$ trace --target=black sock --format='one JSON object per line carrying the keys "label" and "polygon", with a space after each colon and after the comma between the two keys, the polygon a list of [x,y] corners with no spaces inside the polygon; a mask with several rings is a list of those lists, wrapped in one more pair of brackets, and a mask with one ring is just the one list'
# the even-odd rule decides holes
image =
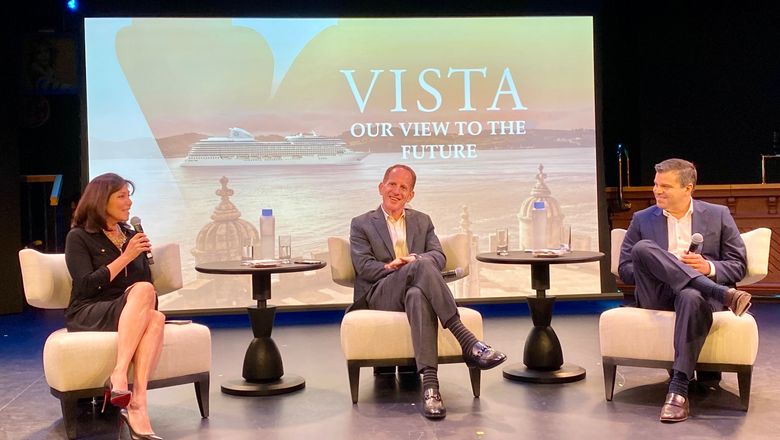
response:
{"label": "black sock", "polygon": [[437,376],[437,369],[432,367],[424,367],[422,370],[423,379],[422,380],[422,384],[423,390],[427,389],[432,388],[438,391],[439,389],[439,384]]}
{"label": "black sock", "polygon": [[729,288],[729,287],[718,284],[705,276],[698,276],[690,281],[689,285],[702,293],[705,298],[713,298],[725,305],[725,295]]}
{"label": "black sock", "polygon": [[674,370],[674,373],[670,382],[668,391],[671,393],[675,393],[681,395],[687,399],[688,395],[689,380],[686,374],[677,370]]}
{"label": "black sock", "polygon": [[457,340],[460,345],[463,352],[467,352],[478,340],[471,331],[466,328],[457,315],[456,315],[446,323],[446,327],[450,330]]}

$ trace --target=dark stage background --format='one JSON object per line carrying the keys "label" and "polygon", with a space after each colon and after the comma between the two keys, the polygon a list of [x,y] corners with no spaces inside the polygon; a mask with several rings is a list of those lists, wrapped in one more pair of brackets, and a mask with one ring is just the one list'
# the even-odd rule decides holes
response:
{"label": "dark stage background", "polygon": [[[16,251],[37,236],[29,231],[39,226],[27,217],[27,197],[20,176],[32,174],[63,174],[63,193],[54,221],[62,235],[69,220],[71,205],[77,198],[87,170],[82,169],[82,129],[81,59],[77,49],[69,60],[60,59],[64,84],[57,92],[37,90],[30,85],[29,47],[41,39],[80,42],[81,16],[358,16],[491,16],[514,15],[594,15],[599,142],[602,147],[602,169],[607,187],[617,185],[616,145],[622,142],[630,151],[632,185],[652,184],[653,164],[669,156],[681,156],[698,164],[701,184],[760,183],[760,155],[772,153],[772,131],[780,129],[780,32],[777,22],[780,6],[738,4],[720,7],[679,4],[685,2],[565,1],[428,2],[368,1],[297,1],[275,2],[239,1],[81,1],[78,13],[67,11],[65,0],[25,2],[17,15],[7,14],[2,32],[2,104],[6,106],[0,129],[0,203],[3,226],[0,231],[0,313],[19,312],[24,304]],[[51,246],[61,246],[54,237]]]}

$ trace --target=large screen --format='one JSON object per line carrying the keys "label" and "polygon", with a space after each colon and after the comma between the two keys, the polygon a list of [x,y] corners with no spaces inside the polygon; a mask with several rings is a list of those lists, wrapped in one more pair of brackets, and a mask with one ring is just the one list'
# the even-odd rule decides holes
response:
{"label": "large screen", "polygon": [[[257,258],[261,248],[259,218],[263,209],[272,209],[277,235],[291,235],[292,257],[329,261],[327,237],[348,235],[351,218],[380,206],[378,187],[386,167],[399,162],[413,167],[418,177],[411,207],[431,215],[438,235],[467,233],[472,242],[470,275],[450,285],[455,296],[475,301],[532,295],[529,267],[486,264],[475,261],[476,254],[495,250],[497,229],[508,228],[510,249],[531,248],[535,202],[544,202],[549,248],[564,242],[579,250],[597,250],[598,234],[593,33],[592,17],[317,19],[236,18],[85,18],[89,176],[113,171],[135,183],[132,214],[140,217],[153,243],[177,242],[181,246],[184,289],[160,297],[160,308],[167,311],[236,308],[253,304],[250,276],[203,275],[194,269],[200,263],[241,259],[242,246],[252,240]],[[318,271],[273,275],[271,303],[279,306],[304,307],[350,304],[353,291],[334,283],[327,267]],[[593,294],[601,291],[598,263],[552,266],[552,294]]]}

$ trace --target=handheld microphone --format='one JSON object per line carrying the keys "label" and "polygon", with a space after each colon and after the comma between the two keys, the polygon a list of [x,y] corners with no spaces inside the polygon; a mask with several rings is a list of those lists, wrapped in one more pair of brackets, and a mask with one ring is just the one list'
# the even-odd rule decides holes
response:
{"label": "handheld microphone", "polygon": [[700,233],[694,233],[691,237],[691,242],[688,251],[690,253],[701,253],[702,249],[703,237]]}
{"label": "handheld microphone", "polygon": [[[134,229],[138,233],[144,233],[143,227],[142,227],[140,218],[136,216],[131,218],[130,222]],[[149,264],[154,264],[154,260],[151,251],[146,251],[146,257]]]}
{"label": "handheld microphone", "polygon": [[443,278],[453,278],[465,276],[464,275],[465,272],[464,269],[460,267],[456,267],[455,269],[446,271],[442,271],[441,274]]}

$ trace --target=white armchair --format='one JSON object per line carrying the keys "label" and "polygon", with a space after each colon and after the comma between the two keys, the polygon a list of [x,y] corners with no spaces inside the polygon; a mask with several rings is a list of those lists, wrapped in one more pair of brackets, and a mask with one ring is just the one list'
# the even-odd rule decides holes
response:
{"label": "white armchair", "polygon": [[[116,357],[116,332],[69,332],[63,328],[52,333],[45,342],[43,357],[44,373],[52,395],[60,400],[67,437],[72,439],[77,437],[76,416],[78,399],[102,395],[104,380],[114,368]],[[199,409],[202,417],[209,417],[209,391],[211,356],[211,341],[209,329],[203,325],[191,323],[183,325],[165,325],[163,350],[157,367],[149,382],[149,389],[190,383],[194,383]],[[66,267],[64,254],[43,254],[31,249],[23,249],[19,253],[25,295],[29,304],[37,308],[55,309],[68,307],[73,282]],[[181,262],[177,243],[155,246],[155,263],[152,267],[153,282],[159,294],[167,293],[182,287]]]}
{"label": "white armchair", "polygon": [[[341,324],[341,345],[347,364],[352,402],[357,404],[360,367],[367,367],[411,366],[415,365],[411,336],[411,330],[405,313],[373,310],[357,310],[346,314]],[[333,281],[342,286],[352,287],[355,279],[355,272],[351,260],[349,240],[344,237],[328,237],[330,264]],[[447,278],[448,283],[467,276],[470,258],[470,247],[466,233],[439,237],[447,260],[445,270],[453,270],[459,267],[464,269],[462,275]],[[438,341],[439,363],[458,363],[463,361],[461,348],[454,336],[439,326]],[[458,307],[462,322],[479,339],[483,338],[482,315],[473,309]],[[469,368],[472,390],[475,397],[479,397],[481,376],[479,368]]]}
{"label": "white armchair", "polygon": [[[632,307],[621,307],[602,312],[599,325],[600,345],[604,375],[606,400],[611,401],[613,397],[616,368],[621,365],[668,369],[672,367],[674,354],[673,341],[675,314],[670,311],[650,310]],[[748,410],[753,365],[757,356],[758,344],[758,332],[755,320],[749,313],[737,318],[731,311],[713,312],[713,323],[697,363],[696,370],[732,372],[737,372],[740,397],[744,409]],[[771,236],[771,229],[760,228],[741,234],[747,250],[747,275],[736,285],[743,286],[757,282],[764,278],[768,271],[768,260]],[[614,229],[611,233],[611,271],[617,277],[620,250],[626,231],[622,229]]]}

